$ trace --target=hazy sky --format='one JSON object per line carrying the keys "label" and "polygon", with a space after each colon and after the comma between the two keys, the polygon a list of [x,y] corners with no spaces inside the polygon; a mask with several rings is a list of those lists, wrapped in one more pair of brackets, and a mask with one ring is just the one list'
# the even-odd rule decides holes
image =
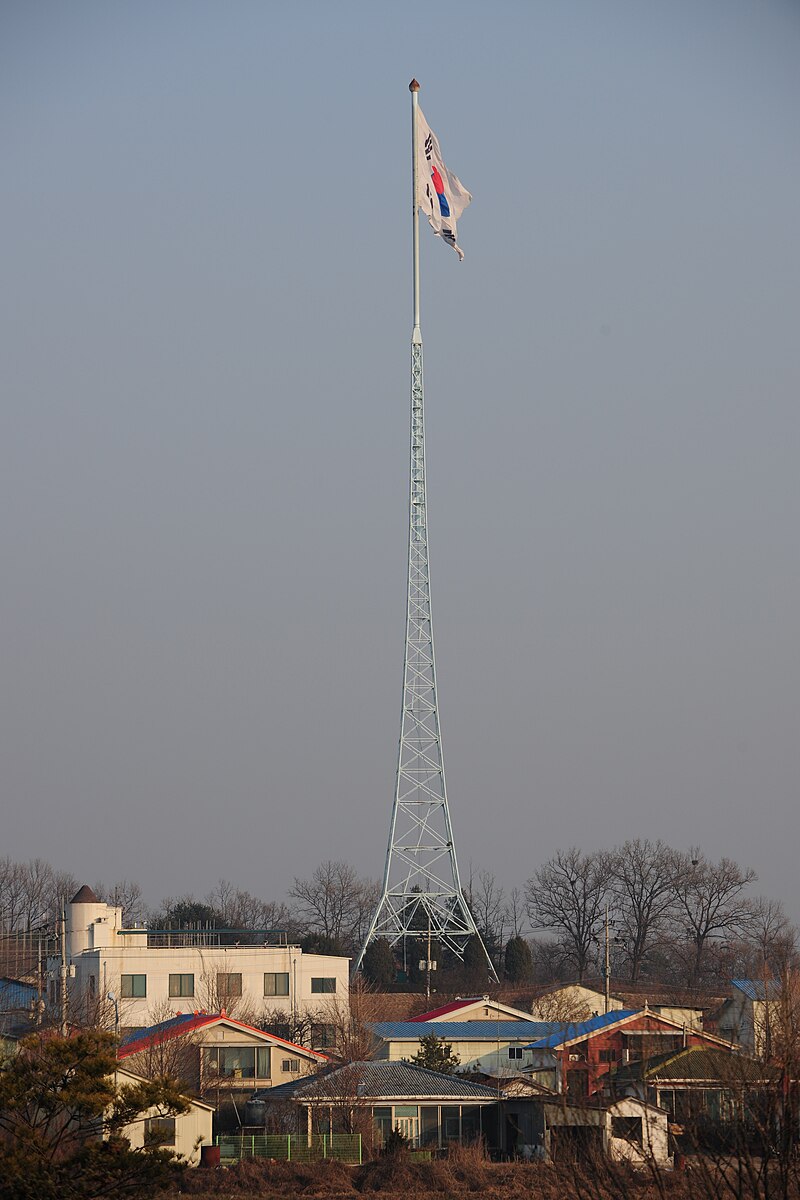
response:
{"label": "hazy sky", "polygon": [[410,321],[410,77],[421,80],[421,103],[450,165],[475,197],[458,227],[465,263],[423,228],[422,259],[432,577],[445,757],[458,857],[520,886],[560,845],[599,848],[638,835],[739,859],[800,919],[797,882],[800,673],[799,643],[800,6],[789,0],[562,0],[438,3],[5,0],[0,7],[0,147],[2,431],[0,453],[2,855],[43,857],[89,881],[136,877],[154,903],[166,894],[207,891],[223,876],[269,900],[330,856],[379,877],[385,856],[399,725],[405,598]]}

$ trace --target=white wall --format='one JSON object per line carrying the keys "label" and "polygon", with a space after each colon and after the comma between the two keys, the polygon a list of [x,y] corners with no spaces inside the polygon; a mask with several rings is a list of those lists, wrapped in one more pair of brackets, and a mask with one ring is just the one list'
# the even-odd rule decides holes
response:
{"label": "white wall", "polygon": [[[333,1006],[349,1010],[349,959],[342,957],[303,953],[299,947],[273,946],[188,947],[148,947],[146,931],[123,931],[118,927],[121,911],[105,904],[69,905],[67,943],[75,975],[69,982],[70,997],[81,1000],[106,997],[111,990],[119,1000],[120,1027],[144,1027],[172,1012],[215,1011],[224,1006],[234,1014],[259,1014],[268,1009],[318,1016],[321,1021]],[[242,975],[242,999],[225,1004],[218,992],[217,977],[219,973]],[[289,975],[289,995],[283,996],[264,995],[264,973],[284,973]],[[169,997],[169,974],[194,975],[193,996]],[[122,997],[121,979],[122,975],[145,975],[147,994],[143,997]],[[311,991],[314,978],[336,979],[334,993]],[[58,978],[58,961],[53,960],[47,965],[52,978]]]}
{"label": "white wall", "polygon": [[[212,1143],[212,1130],[213,1112],[210,1107],[192,1100],[190,1111],[175,1116],[175,1145],[167,1148],[196,1166],[200,1159],[200,1145]],[[148,1116],[158,1116],[158,1110],[154,1109],[125,1127],[124,1132],[134,1150],[144,1146],[145,1132],[145,1121]],[[141,1080],[134,1075],[129,1075],[121,1068],[118,1072],[118,1082],[123,1088],[126,1084],[133,1086]]]}

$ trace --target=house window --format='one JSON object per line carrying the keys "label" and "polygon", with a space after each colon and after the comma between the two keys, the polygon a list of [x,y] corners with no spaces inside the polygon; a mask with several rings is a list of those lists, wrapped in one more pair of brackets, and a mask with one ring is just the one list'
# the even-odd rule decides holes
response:
{"label": "house window", "polygon": [[169,998],[175,998],[194,997],[194,974],[169,974]]}
{"label": "house window", "polygon": [[289,976],[288,972],[264,972],[264,996],[289,996]]}
{"label": "house window", "polygon": [[295,1059],[283,1059],[281,1067],[283,1073],[299,1073],[300,1065],[299,1060]]}
{"label": "house window", "polygon": [[257,1047],[256,1058],[256,1069],[257,1077],[261,1079],[269,1079],[271,1076],[271,1058],[270,1047]]}
{"label": "house window", "polygon": [[602,1063],[609,1063],[617,1061],[617,1050],[612,1048],[613,1049],[601,1049],[599,1052],[599,1061]]}
{"label": "house window", "polygon": [[120,994],[123,999],[134,998],[142,998],[146,997],[146,974],[123,974],[121,977]]}
{"label": "house window", "polygon": [[90,974],[88,978],[88,995],[90,1000],[95,1000],[97,990],[96,983],[96,977],[94,974]]}
{"label": "house window", "polygon": [[336,990],[336,977],[312,977],[311,982],[311,990],[312,994],[335,994]]}
{"label": "house window", "polygon": [[230,1079],[254,1079],[256,1074],[256,1048],[251,1046],[218,1046],[209,1048],[206,1052],[206,1066],[209,1072]]}
{"label": "house window", "polygon": [[523,1048],[511,1046],[508,1049],[508,1058],[514,1060],[521,1060],[523,1057]]}
{"label": "house window", "polygon": [[174,1117],[154,1117],[145,1119],[144,1128],[144,1137],[145,1145],[150,1147],[163,1146],[176,1146],[176,1122]]}
{"label": "house window", "polygon": [[242,995],[242,973],[217,973],[217,995],[220,1000],[235,998],[240,998]]}
{"label": "house window", "polygon": [[642,1117],[620,1116],[611,1116],[611,1129],[612,1137],[623,1139],[641,1146],[643,1141],[642,1122]]}
{"label": "house window", "polygon": [[322,1024],[312,1023],[311,1030],[311,1044],[313,1049],[323,1050],[335,1047],[336,1043],[336,1027],[332,1024]]}

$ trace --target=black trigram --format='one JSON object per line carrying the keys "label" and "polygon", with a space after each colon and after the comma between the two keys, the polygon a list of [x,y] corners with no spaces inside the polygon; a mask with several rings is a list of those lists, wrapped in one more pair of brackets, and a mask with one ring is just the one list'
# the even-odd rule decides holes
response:
{"label": "black trigram", "polygon": [[425,155],[429,162],[432,158],[433,142],[432,134],[430,133],[426,136],[425,143]]}

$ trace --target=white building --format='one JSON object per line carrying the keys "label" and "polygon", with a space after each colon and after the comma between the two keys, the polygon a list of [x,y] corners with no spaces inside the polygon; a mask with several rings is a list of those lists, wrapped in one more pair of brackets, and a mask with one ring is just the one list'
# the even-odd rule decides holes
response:
{"label": "white building", "polygon": [[[189,1106],[188,1111],[165,1117],[158,1108],[147,1111],[122,1129],[122,1133],[128,1140],[132,1149],[139,1149],[145,1146],[167,1148],[188,1164],[195,1166],[200,1162],[200,1146],[213,1144],[212,1129],[214,1107],[197,1098],[188,1095]],[[123,1068],[119,1068],[116,1073],[117,1083],[123,1089],[144,1083],[143,1077]]]}
{"label": "white building", "polygon": [[[300,947],[286,944],[255,943],[251,931],[183,930],[169,931],[122,927],[122,909],[99,901],[90,888],[84,885],[67,906],[65,937],[70,1008],[74,1014],[112,997],[117,1006],[121,1029],[142,1028],[175,1014],[198,1011],[242,1013],[253,1019],[280,1011],[287,1014],[287,1022],[307,1018],[317,1024],[320,1048],[324,1048],[326,1026],[337,1008],[339,1017],[349,1006],[349,960],[344,957],[304,953]],[[48,963],[50,1005],[58,1005],[60,962],[55,958]]]}
{"label": "white building", "polygon": [[781,991],[780,981],[776,979],[760,980],[736,979],[731,981],[731,997],[722,1004],[717,1017],[718,1034],[725,1039],[738,1044],[743,1050],[758,1057],[768,1057],[772,1050],[772,1038],[773,1028],[780,1023],[779,1006]]}

